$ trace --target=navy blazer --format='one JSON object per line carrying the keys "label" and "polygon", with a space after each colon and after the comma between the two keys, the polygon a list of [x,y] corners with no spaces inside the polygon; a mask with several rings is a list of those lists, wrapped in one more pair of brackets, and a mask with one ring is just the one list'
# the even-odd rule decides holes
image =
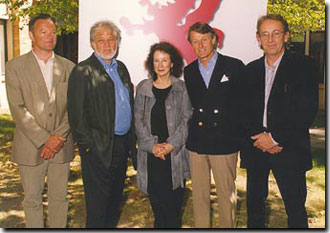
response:
{"label": "navy blazer", "polygon": [[193,109],[193,114],[191,119],[188,124],[188,137],[186,145],[186,149],[202,154],[229,154],[238,151],[239,147],[239,135],[237,125],[237,114],[234,112],[239,108],[237,105],[239,96],[237,87],[244,69],[244,64],[238,59],[222,55],[218,53],[218,57],[210,80],[209,87],[207,88],[200,73],[197,60],[196,60],[184,68],[184,78],[188,93]]}
{"label": "navy blazer", "polygon": [[[273,165],[281,169],[292,169],[305,171],[311,169],[312,165],[309,129],[316,115],[318,108],[318,87],[317,70],[315,62],[309,57],[293,53],[285,52],[279,65],[269,97],[267,109],[267,130],[263,126],[264,103],[265,93],[265,69],[264,56],[248,64],[245,70],[245,79],[243,85],[244,94],[241,112],[241,127],[244,128],[245,138],[244,148],[241,154],[242,167],[253,168],[256,163],[259,159],[271,159]],[[267,153],[263,153],[258,149],[254,147],[250,136],[263,132],[264,131],[270,132],[275,141],[284,148],[281,152],[275,155],[271,155]]]}

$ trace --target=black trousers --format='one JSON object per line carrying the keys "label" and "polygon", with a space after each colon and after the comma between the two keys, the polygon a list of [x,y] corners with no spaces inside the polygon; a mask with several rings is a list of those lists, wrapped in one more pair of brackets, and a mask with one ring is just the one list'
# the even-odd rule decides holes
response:
{"label": "black trousers", "polygon": [[307,213],[305,208],[305,204],[307,192],[305,171],[300,172],[296,171],[289,171],[278,168],[272,168],[271,164],[260,164],[257,168],[251,169],[247,169],[247,228],[265,228],[265,203],[268,193],[268,179],[271,168],[275,178],[283,200],[288,218],[288,228],[308,228],[308,224]]}
{"label": "black trousers", "polygon": [[182,223],[181,219],[182,217],[182,209],[184,194],[184,188],[179,187],[173,191],[171,165],[171,160],[170,155],[166,155],[166,159],[165,161],[155,157],[151,154],[148,154],[148,193],[154,216],[154,228],[180,228]]}
{"label": "black trousers", "polygon": [[120,216],[120,207],[125,180],[127,167],[128,143],[128,135],[123,136],[114,136],[114,146],[110,168],[106,168],[96,154],[93,149],[86,153],[81,153],[81,159],[82,175],[85,195],[86,209],[86,228],[115,228]]}

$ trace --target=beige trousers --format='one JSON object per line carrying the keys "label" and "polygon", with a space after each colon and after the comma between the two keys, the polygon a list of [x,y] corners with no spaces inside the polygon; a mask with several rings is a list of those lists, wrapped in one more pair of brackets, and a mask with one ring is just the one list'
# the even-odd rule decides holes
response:
{"label": "beige trousers", "polygon": [[69,176],[70,162],[61,164],[55,163],[51,163],[46,159],[42,164],[35,166],[29,166],[19,165],[20,176],[25,195],[23,203],[25,215],[26,225],[27,228],[43,228],[44,226],[42,198],[42,193],[44,189],[45,177],[47,177],[48,219],[50,228],[65,228],[67,223],[68,200],[66,199],[68,178]]}
{"label": "beige trousers", "polygon": [[235,183],[236,175],[237,153],[225,155],[210,155],[200,154],[189,151],[190,161],[190,166],[192,186],[194,218],[195,228],[210,228],[210,192],[211,178],[210,171],[212,171],[215,182],[218,200],[219,220],[219,228],[236,228],[236,214],[237,192]]}

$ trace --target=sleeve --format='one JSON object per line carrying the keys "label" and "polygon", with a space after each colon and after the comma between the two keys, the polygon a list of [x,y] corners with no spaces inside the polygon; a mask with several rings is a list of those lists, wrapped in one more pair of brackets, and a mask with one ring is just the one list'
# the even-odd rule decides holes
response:
{"label": "sleeve", "polygon": [[22,92],[22,87],[19,78],[15,69],[15,65],[19,65],[12,63],[7,63],[6,68],[5,81],[6,79],[6,88],[9,105],[10,110],[13,118],[16,124],[16,126],[33,144],[37,148],[41,148],[48,139],[50,134],[46,130],[46,129],[40,126],[35,118],[29,111],[26,107],[24,99]]}
{"label": "sleeve", "polygon": [[184,89],[182,101],[182,110],[177,112],[181,112],[181,122],[174,132],[174,134],[169,137],[168,136],[167,142],[172,145],[173,145],[174,149],[173,150],[173,154],[176,155],[181,149],[183,145],[185,145],[188,135],[188,122],[192,115],[192,109],[187,90],[184,84],[183,85]]}
{"label": "sleeve", "polygon": [[135,128],[138,141],[138,148],[149,153],[152,153],[153,149],[153,145],[158,141],[157,137],[152,135],[151,134],[145,124],[144,116],[145,114],[145,96],[140,94],[139,84],[137,88],[134,106]]}
{"label": "sleeve", "polygon": [[309,59],[305,59],[301,65],[302,72],[298,72],[297,78],[299,78],[292,92],[292,100],[289,113],[287,114],[288,118],[284,127],[276,128],[271,131],[272,138],[281,145],[285,145],[297,139],[294,139],[298,137],[302,131],[303,132],[311,126],[315,118],[318,108],[318,96],[317,67],[313,60]]}
{"label": "sleeve", "polygon": [[74,139],[77,143],[77,144],[85,149],[89,148],[93,146],[93,141],[91,137],[91,131],[88,124],[86,117],[85,107],[86,103],[86,95],[87,91],[86,79],[88,78],[86,72],[83,71],[83,67],[77,65],[70,74],[68,86],[67,101],[68,118]]}

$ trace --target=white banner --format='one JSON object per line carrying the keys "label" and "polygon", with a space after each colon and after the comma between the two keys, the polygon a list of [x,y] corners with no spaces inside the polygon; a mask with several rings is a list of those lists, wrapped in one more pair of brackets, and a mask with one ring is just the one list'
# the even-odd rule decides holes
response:
{"label": "white banner", "polygon": [[190,26],[197,21],[207,22],[213,27],[222,38],[221,42],[222,47],[217,50],[223,54],[232,56],[240,59],[245,63],[249,62],[261,56],[262,52],[257,43],[255,35],[256,31],[256,24],[258,17],[266,13],[267,0],[123,0],[119,1],[115,0],[84,0],[79,2],[79,61],[83,60],[90,56],[93,51],[90,46],[89,37],[89,31],[91,26],[97,21],[106,19],[114,22],[122,30],[122,40],[119,51],[118,59],[124,62],[128,68],[133,82],[136,86],[141,79],[147,78],[147,74],[144,68],[144,64],[151,45],[159,41],[168,41],[175,45],[182,53],[187,63],[195,59],[193,52],[186,38],[187,31]]}

